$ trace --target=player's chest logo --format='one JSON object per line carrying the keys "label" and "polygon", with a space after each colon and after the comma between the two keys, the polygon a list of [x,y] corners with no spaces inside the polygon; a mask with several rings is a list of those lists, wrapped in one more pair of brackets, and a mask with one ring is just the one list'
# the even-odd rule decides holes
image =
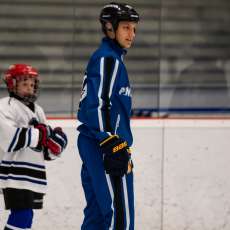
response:
{"label": "player's chest logo", "polygon": [[130,87],[121,87],[119,91],[119,95],[121,95],[131,97],[131,91]]}

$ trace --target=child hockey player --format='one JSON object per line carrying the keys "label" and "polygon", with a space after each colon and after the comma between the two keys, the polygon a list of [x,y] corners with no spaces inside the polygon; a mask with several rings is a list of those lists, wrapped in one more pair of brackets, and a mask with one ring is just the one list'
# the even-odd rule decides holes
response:
{"label": "child hockey player", "polygon": [[43,110],[36,102],[39,86],[39,79],[37,70],[31,66],[26,64],[16,64],[9,67],[5,74],[3,79],[7,86],[10,97],[0,98],[0,188],[2,188],[6,209],[11,210],[4,230],[12,230],[31,229],[33,217],[33,209],[41,209],[43,204],[43,197],[46,192],[46,185],[47,187],[45,160],[50,160],[59,157],[67,145],[67,137],[61,128],[57,127],[53,129],[47,125],[45,115]]}

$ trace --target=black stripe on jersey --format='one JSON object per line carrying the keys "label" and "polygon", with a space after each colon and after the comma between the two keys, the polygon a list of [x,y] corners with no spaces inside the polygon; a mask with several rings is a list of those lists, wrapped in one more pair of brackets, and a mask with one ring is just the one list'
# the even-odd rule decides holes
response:
{"label": "black stripe on jersey", "polygon": [[21,128],[17,142],[17,143],[14,149],[12,150],[15,151],[19,150],[24,147],[25,147],[26,136],[27,134],[27,129],[25,128]]}
{"label": "black stripe on jersey", "polygon": [[109,94],[110,86],[115,65],[115,61],[117,61],[112,57],[105,57],[104,60],[104,78],[102,92],[102,96],[101,96],[104,102],[104,103],[101,109],[102,111],[103,121],[105,121],[104,125],[105,131],[111,132],[112,130],[110,120],[110,107],[111,109]]}
{"label": "black stripe on jersey", "polygon": [[5,175],[10,175],[8,174],[14,175],[27,176],[31,177],[35,179],[41,179],[46,180],[46,175],[45,171],[41,171],[29,168],[19,167],[12,167],[2,166],[1,164],[0,169],[0,174]]}
{"label": "black stripe on jersey", "polygon": [[19,129],[18,127],[13,138],[8,149],[8,152],[11,152],[14,145],[16,141],[17,135],[18,137],[18,132],[20,131],[20,127]]}
{"label": "black stripe on jersey", "polygon": [[[105,122],[105,131],[113,132],[112,127],[110,121],[111,121],[110,116],[110,110],[111,108],[109,95],[110,87],[111,82],[116,60],[112,57],[108,57],[104,59],[104,79],[102,91],[102,98],[105,103],[102,107],[102,113],[103,119]],[[114,186],[114,202],[116,213],[116,218],[115,229],[119,230],[123,230],[125,226],[124,223],[124,210],[122,198],[122,181],[121,177],[114,176],[112,179]]]}

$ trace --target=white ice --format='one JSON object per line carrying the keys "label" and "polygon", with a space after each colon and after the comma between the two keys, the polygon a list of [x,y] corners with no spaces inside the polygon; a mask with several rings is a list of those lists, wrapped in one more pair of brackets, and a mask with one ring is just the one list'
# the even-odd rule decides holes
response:
{"label": "white ice", "polygon": [[[229,151],[230,147],[230,121],[226,120],[191,120],[167,120],[149,120],[132,123],[134,138],[133,152],[135,180],[135,190],[136,230],[230,230],[230,169],[229,165],[230,159]],[[80,177],[81,162],[76,147],[76,132],[74,126],[66,121],[62,124],[69,137],[69,144],[61,159],[47,163],[48,169],[48,189],[43,210],[35,212],[33,230],[79,230],[82,222],[85,203]],[[2,195],[0,195],[0,229],[3,229],[7,218],[8,212],[3,209]]]}
{"label": "white ice", "polygon": [[[81,166],[81,162],[76,145],[76,129],[68,127],[64,129],[67,133],[69,140],[68,146],[61,158],[47,163],[48,191],[45,197],[44,207],[43,210],[35,211],[33,227],[34,230],[79,230],[83,219],[83,211],[85,204],[84,194],[81,185],[80,172]],[[153,216],[154,212],[153,208],[154,198],[152,195],[153,186],[152,179],[150,178],[146,180],[145,176],[144,167],[148,168],[148,172],[152,174],[151,163],[153,152],[151,148],[149,148],[146,153],[142,151],[143,146],[148,146],[151,138],[151,132],[146,137],[137,138],[139,143],[135,143],[133,158],[143,158],[140,162],[139,167],[136,163],[135,168],[136,174],[140,174],[140,179],[137,175],[134,179],[139,181],[139,185],[136,185],[137,209],[136,213],[137,215],[137,229],[139,229],[145,224],[150,229],[154,229]],[[4,210],[3,196],[0,193],[0,229],[3,229],[9,212]],[[151,130],[147,128],[149,133]],[[140,210],[140,207],[145,207]]]}

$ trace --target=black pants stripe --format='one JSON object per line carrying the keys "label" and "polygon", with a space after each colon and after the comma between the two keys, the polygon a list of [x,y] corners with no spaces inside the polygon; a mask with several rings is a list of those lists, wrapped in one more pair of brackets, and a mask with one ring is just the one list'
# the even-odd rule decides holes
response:
{"label": "black pants stripe", "polygon": [[115,206],[116,218],[115,229],[118,230],[124,230],[125,225],[124,222],[125,217],[124,216],[124,208],[122,196],[123,192],[122,187],[122,178],[117,176],[113,176],[112,178],[114,185],[114,202]]}

